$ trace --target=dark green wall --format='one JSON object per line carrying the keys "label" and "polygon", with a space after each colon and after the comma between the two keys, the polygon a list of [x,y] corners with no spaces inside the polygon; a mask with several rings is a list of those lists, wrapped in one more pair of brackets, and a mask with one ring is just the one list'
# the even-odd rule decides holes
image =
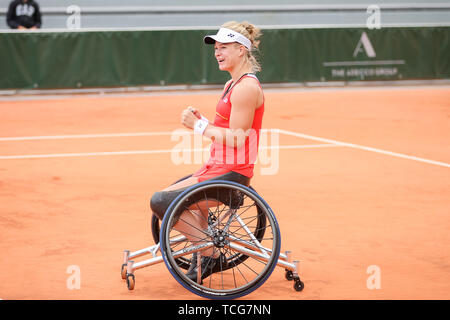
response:
{"label": "dark green wall", "polygon": [[[205,84],[222,83],[227,80],[228,74],[218,70],[213,54],[213,46],[203,45],[203,36],[215,30],[189,30],[183,31],[108,31],[0,33],[0,89],[103,87],[183,84]],[[297,82],[418,79],[450,79],[450,64],[449,27],[399,27],[374,30],[356,28],[332,29],[277,29],[263,30],[260,49],[260,58],[263,69],[259,76],[262,82]]]}

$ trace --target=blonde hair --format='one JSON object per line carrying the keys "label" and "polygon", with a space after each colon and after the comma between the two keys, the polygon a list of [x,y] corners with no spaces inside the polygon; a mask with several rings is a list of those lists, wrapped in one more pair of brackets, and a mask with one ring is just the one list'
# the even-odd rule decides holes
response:
{"label": "blonde hair", "polygon": [[246,21],[240,22],[232,21],[224,23],[221,27],[230,29],[237,32],[241,34],[250,40],[252,44],[251,50],[247,51],[246,59],[251,66],[254,73],[261,71],[261,66],[258,60],[255,56],[255,53],[259,53],[258,47],[260,42],[258,39],[262,34],[261,30],[250,23]]}

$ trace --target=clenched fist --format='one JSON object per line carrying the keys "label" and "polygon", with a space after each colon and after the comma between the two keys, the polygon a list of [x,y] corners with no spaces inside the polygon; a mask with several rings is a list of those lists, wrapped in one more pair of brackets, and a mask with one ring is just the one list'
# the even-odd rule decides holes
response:
{"label": "clenched fist", "polygon": [[181,123],[186,127],[190,129],[193,129],[195,124],[197,120],[201,118],[201,116],[200,112],[196,109],[190,106],[189,107],[182,111],[181,118]]}

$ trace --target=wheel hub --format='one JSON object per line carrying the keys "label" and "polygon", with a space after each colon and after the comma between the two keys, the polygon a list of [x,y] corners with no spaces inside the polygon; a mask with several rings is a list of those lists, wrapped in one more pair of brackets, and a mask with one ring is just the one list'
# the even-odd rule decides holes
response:
{"label": "wheel hub", "polygon": [[213,241],[214,245],[219,248],[222,248],[229,243],[228,237],[228,233],[222,230],[217,230],[214,232]]}

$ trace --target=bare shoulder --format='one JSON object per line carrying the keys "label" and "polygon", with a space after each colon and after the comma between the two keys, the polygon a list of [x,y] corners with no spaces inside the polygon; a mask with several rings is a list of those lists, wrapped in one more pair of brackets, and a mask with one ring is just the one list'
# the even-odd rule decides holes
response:
{"label": "bare shoulder", "polygon": [[247,86],[254,87],[260,89],[260,85],[258,79],[256,77],[252,77],[248,76],[244,78],[238,83],[245,84]]}
{"label": "bare shoulder", "polygon": [[255,79],[248,78],[244,78],[239,82],[233,90],[230,98],[234,106],[245,106],[250,107],[253,109],[260,105],[263,98],[262,91],[258,83]]}
{"label": "bare shoulder", "polygon": [[233,90],[233,94],[231,94],[235,96],[240,95],[246,95],[257,96],[261,93],[261,89],[259,84],[257,80],[249,77],[246,77],[241,80],[236,86]]}

